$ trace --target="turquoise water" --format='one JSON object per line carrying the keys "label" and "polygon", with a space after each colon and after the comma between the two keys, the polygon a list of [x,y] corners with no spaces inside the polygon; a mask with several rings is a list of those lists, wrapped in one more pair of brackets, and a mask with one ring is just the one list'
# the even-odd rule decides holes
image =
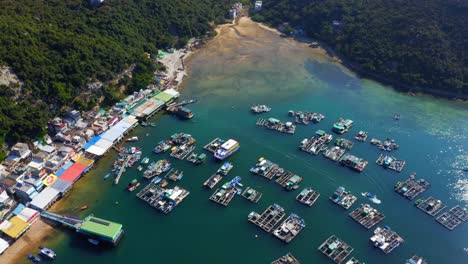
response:
{"label": "turquoise water", "polygon": [[[468,167],[468,111],[464,104],[423,96],[411,97],[374,82],[358,78],[342,67],[325,59],[299,44],[278,37],[253,25],[238,27],[238,33],[226,32],[190,60],[191,72],[183,90],[182,97],[198,99],[200,103],[188,106],[196,113],[192,120],[182,121],[165,114],[155,117],[156,128],[137,128],[134,134],[144,139],[132,145],[143,147],[144,155],[156,160],[164,157],[170,159],[174,167],[184,171],[184,179],[178,184],[192,192],[170,215],[163,215],[125,190],[126,183],[142,173],[132,169],[126,172],[117,186],[102,178],[110,168],[115,155],[111,154],[100,160],[97,167],[75,186],[73,191],[60,206],[59,212],[81,216],[92,213],[99,217],[123,223],[126,234],[119,246],[113,249],[97,249],[72,232],[66,230],[46,244],[56,249],[59,255],[55,263],[128,263],[132,262],[177,263],[267,263],[291,251],[302,263],[333,263],[316,249],[325,239],[334,234],[354,247],[353,256],[367,263],[401,263],[414,254],[422,255],[431,263],[467,263],[467,224],[462,225],[450,232],[392,190],[396,181],[406,179],[413,171],[433,185],[422,197],[433,196],[445,202],[449,208],[457,204],[467,206],[467,174],[462,169]],[[196,152],[200,153],[204,144],[216,137],[238,139],[242,148],[228,160],[234,164],[234,168],[226,179],[239,175],[245,187],[250,186],[265,194],[258,204],[251,203],[238,195],[226,209],[207,199],[215,191],[203,189],[202,184],[220,165],[210,158],[207,163],[197,166],[170,158],[168,154],[154,155],[150,150],[160,141],[176,132],[191,133],[197,140]],[[366,191],[376,193],[383,203],[373,206],[385,214],[386,218],[380,225],[389,225],[405,239],[405,243],[387,256],[368,242],[373,230],[366,230],[348,216],[349,212],[331,203],[328,198],[338,186],[343,186],[356,194]],[[319,155],[315,156],[298,151],[299,141],[320,129],[331,131],[331,126],[340,116],[355,120],[353,128],[343,137],[351,139],[358,130],[369,131],[368,143],[357,142],[350,152],[369,161],[367,168],[360,175]],[[260,212],[273,202],[285,207],[287,214],[293,212],[305,218],[307,226],[290,244],[285,244],[247,221],[247,215],[253,210]],[[295,135],[282,134],[254,125],[259,117],[249,113],[249,106],[258,103],[264,103],[272,107],[272,111],[261,117],[274,117],[286,121],[288,110],[305,110],[323,113],[326,117],[320,124],[298,125]],[[264,157],[305,178],[299,190],[287,192],[274,182],[249,173],[249,168],[255,164],[259,157]],[[408,162],[401,174],[384,169],[374,164],[381,151],[369,144],[370,138],[384,139],[388,137],[396,139],[401,148],[392,154]],[[295,198],[299,191],[308,185],[321,193],[319,200],[310,208],[298,203]],[[85,213],[74,209],[84,204],[91,205]],[[358,200],[352,208],[369,201],[358,195]],[[247,26],[255,28],[255,34],[241,31]],[[399,122],[391,118],[396,112],[402,116]]]}

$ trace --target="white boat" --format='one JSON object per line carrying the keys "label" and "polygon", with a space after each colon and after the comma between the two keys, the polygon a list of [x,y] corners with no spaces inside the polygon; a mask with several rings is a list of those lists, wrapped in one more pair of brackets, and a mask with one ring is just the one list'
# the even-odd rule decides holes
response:
{"label": "white boat", "polygon": [[140,139],[136,136],[128,138],[127,137],[126,142],[135,142],[139,140]]}
{"label": "white boat", "polygon": [[221,147],[215,152],[214,156],[216,159],[223,160],[225,159],[234,153],[238,150],[240,146],[238,142],[237,141],[233,139],[230,139],[221,145]]}

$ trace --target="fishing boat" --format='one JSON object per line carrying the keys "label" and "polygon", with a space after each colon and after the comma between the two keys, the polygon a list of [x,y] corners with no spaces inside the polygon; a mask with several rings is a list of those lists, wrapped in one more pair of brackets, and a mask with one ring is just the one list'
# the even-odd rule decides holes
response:
{"label": "fishing boat", "polygon": [[206,159],[206,154],[202,153],[199,155],[198,155],[194,163],[196,164],[200,164],[204,162]]}
{"label": "fishing boat", "polygon": [[131,192],[135,190],[139,185],[140,187],[140,184],[137,179],[132,179],[132,181],[128,184],[127,189]]}
{"label": "fishing boat", "polygon": [[141,165],[137,167],[138,172],[139,171],[142,171],[143,167]]}
{"label": "fishing boat", "polygon": [[217,171],[217,173],[221,174],[225,176],[226,176],[233,167],[233,164],[229,162],[225,162]]}
{"label": "fishing boat", "polygon": [[159,186],[163,188],[167,186],[168,185],[168,181],[166,180],[162,180],[160,184],[158,185],[161,185]]}
{"label": "fishing boat", "polygon": [[85,210],[89,208],[89,206],[88,205],[84,205],[79,208],[81,210]]}
{"label": "fishing boat", "polygon": [[380,204],[381,202],[382,201],[378,199],[376,195],[368,192],[365,192],[360,194],[364,197],[370,198],[369,199],[369,200],[376,204]]}
{"label": "fishing boat", "polygon": [[395,114],[393,117],[394,120],[400,120],[400,115],[399,114]]}
{"label": "fishing boat", "polygon": [[150,158],[146,157],[142,159],[141,164],[148,164],[149,163],[149,159]]}
{"label": "fishing boat", "polygon": [[136,136],[128,138],[124,141],[129,142],[136,142],[140,139]]}
{"label": "fishing boat", "polygon": [[238,150],[240,146],[239,147],[239,143],[236,140],[232,139],[230,139],[223,143],[219,149],[215,152],[214,157],[219,160],[223,160],[227,158]]}
{"label": "fishing boat", "polygon": [[51,260],[55,259],[56,255],[56,253],[51,249],[44,247],[39,247],[40,249],[39,255],[40,255],[46,258]]}
{"label": "fishing boat", "polygon": [[39,263],[41,260],[42,259],[31,254],[29,254],[27,258],[33,262],[35,263]]}
{"label": "fishing boat", "polygon": [[145,122],[141,122],[141,124],[143,127],[147,127],[149,124]]}
{"label": "fishing boat", "polygon": [[107,173],[104,177],[104,180],[108,179],[111,175],[111,173]]}
{"label": "fishing boat", "polygon": [[157,176],[151,180],[152,183],[157,184],[161,182],[162,180],[162,178]]}
{"label": "fishing boat", "polygon": [[96,239],[89,238],[87,241],[92,244],[96,246],[99,245],[100,241]]}

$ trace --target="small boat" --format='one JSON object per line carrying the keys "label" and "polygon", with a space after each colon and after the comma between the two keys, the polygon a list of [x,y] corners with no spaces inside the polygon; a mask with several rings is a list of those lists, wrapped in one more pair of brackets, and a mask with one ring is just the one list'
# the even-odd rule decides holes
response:
{"label": "small boat", "polygon": [[88,205],[84,205],[79,208],[81,210],[85,210],[89,208],[89,206]]}
{"label": "small boat", "polygon": [[142,159],[141,163],[144,164],[148,164],[149,163],[149,159],[150,158],[146,157]]}
{"label": "small boat", "polygon": [[31,254],[29,254],[27,258],[33,262],[35,263],[39,263],[41,260],[42,259]]}
{"label": "small boat", "polygon": [[92,244],[97,246],[98,244],[99,246],[100,241],[96,239],[89,238],[87,241]]}
{"label": "small boat", "polygon": [[52,260],[55,259],[56,255],[56,253],[51,249],[44,247],[39,247],[40,249],[39,255],[43,256],[44,257]]}
{"label": "small boat", "polygon": [[156,123],[150,123],[148,124],[152,127],[156,127]]}
{"label": "small boat", "polygon": [[141,165],[137,167],[138,172],[139,171],[142,171],[143,167]]}
{"label": "small boat", "polygon": [[136,136],[128,138],[124,141],[129,142],[136,142],[140,139]]}
{"label": "small boat", "polygon": [[166,187],[168,185],[168,181],[167,180],[163,180],[159,185],[161,185],[159,186],[163,188]]}
{"label": "small boat", "polygon": [[129,191],[131,192],[135,190],[136,188],[140,186],[140,184],[138,181],[136,184],[128,188]]}
{"label": "small boat", "polygon": [[400,120],[400,115],[399,114],[395,114],[393,117],[394,120]]}
{"label": "small boat", "polygon": [[111,174],[112,173],[108,173],[104,176],[104,180],[109,178]]}
{"label": "small boat", "polygon": [[149,124],[145,122],[141,122],[141,124],[143,127],[147,127]]}
{"label": "small boat", "polygon": [[369,198],[369,200],[376,204],[380,204],[381,202],[382,201],[378,199],[376,195],[368,192],[361,193],[362,196]]}
{"label": "small boat", "polygon": [[154,177],[151,181],[153,183],[157,184],[161,182],[162,180],[162,178],[158,176]]}

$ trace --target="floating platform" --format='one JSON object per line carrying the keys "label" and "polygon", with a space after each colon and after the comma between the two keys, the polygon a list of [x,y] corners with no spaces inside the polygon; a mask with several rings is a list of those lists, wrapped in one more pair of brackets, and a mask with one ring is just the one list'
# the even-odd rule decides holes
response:
{"label": "floating platform", "polygon": [[183,177],[183,171],[175,170],[176,169],[172,169],[163,177],[170,180],[174,182],[181,180]]}
{"label": "floating platform", "polygon": [[332,235],[324,242],[319,246],[318,250],[320,251],[336,263],[340,264],[341,263],[352,253],[354,249],[348,244],[334,235]]}
{"label": "floating platform", "polygon": [[176,186],[172,189],[166,189],[162,188],[156,183],[151,182],[143,189],[136,196],[141,199],[151,205],[151,206],[164,213],[167,214],[173,210],[177,206],[188,196],[190,192],[180,187]]}
{"label": "floating platform", "polygon": [[241,196],[252,202],[257,203],[261,198],[263,194],[261,192],[257,191],[254,189],[250,187],[248,187],[242,192]]}
{"label": "floating platform", "polygon": [[276,183],[277,183],[288,191],[297,189],[299,187],[298,184],[302,181],[302,177],[299,176],[291,172],[285,171],[283,174],[276,179]]}
{"label": "floating platform", "polygon": [[284,222],[273,231],[273,235],[275,236],[284,242],[288,243],[297,236],[300,232],[305,226],[305,221],[297,215],[295,214],[291,214]]}
{"label": "floating platform", "polygon": [[436,199],[432,197],[430,197],[425,200],[417,204],[417,207],[426,213],[432,216],[434,216],[440,212],[445,208],[446,208],[446,205],[443,204],[442,201]]}
{"label": "floating platform", "polygon": [[212,175],[204,182],[203,186],[204,186],[209,189],[212,189],[216,184],[220,182],[223,176],[217,173],[216,173]]}
{"label": "floating platform", "polygon": [[216,138],[203,147],[203,149],[214,154],[221,146],[222,144],[226,142],[225,140],[218,138]]}
{"label": "floating platform", "polygon": [[320,196],[320,194],[316,191],[315,191],[311,188],[306,188],[300,192],[297,196],[296,199],[297,201],[310,207],[315,203]]}
{"label": "floating platform", "polygon": [[274,179],[273,178],[281,176],[284,172],[284,169],[283,169],[276,164],[266,159],[262,158],[260,158],[258,163],[253,167],[249,170],[252,172],[256,174],[266,178],[270,180]]}
{"label": "floating platform", "polygon": [[361,264],[361,262],[357,259],[354,257],[352,257],[352,258],[348,260],[345,264]]}
{"label": "floating platform", "polygon": [[339,121],[333,124],[332,131],[339,134],[343,134],[349,131],[353,124],[353,120],[343,118],[339,118]]}
{"label": "floating platform", "polygon": [[285,215],[285,213],[284,209],[280,206],[276,204],[273,204],[268,207],[262,214],[259,214],[253,211],[248,215],[248,220],[262,229],[267,232],[271,232],[271,231],[282,219]]}
{"label": "floating platform", "polygon": [[374,230],[374,234],[370,239],[370,240],[374,245],[376,247],[380,248],[384,253],[388,254],[394,250],[396,248],[402,243],[405,241],[395,232],[388,227],[383,228],[379,227],[378,227]]}
{"label": "floating platform", "polygon": [[405,264],[428,264],[426,260],[423,258],[419,256],[415,255],[413,256],[409,259],[405,261]]}
{"label": "floating platform", "polygon": [[337,138],[335,142],[335,145],[342,148],[350,150],[354,145],[355,144],[351,141],[343,138]]}
{"label": "floating platform", "polygon": [[383,166],[384,168],[388,168],[395,171],[400,172],[402,171],[406,163],[406,161],[390,156],[382,154],[381,154],[377,160],[376,161],[377,164]]}
{"label": "floating platform", "polygon": [[[460,209],[460,210],[464,210],[459,206],[457,206],[448,211],[446,212],[445,212],[436,218],[436,221],[443,225],[445,227],[450,230],[452,230],[462,223],[463,221],[464,220],[460,219],[456,211]],[[466,215],[466,211],[465,209],[465,213]]]}
{"label": "floating platform", "polygon": [[266,119],[261,118],[257,121],[256,125],[261,126],[263,126],[269,129],[284,133],[290,134],[294,134],[295,132],[296,126],[289,122],[284,123],[279,120],[274,118],[270,118]]}
{"label": "floating platform", "polygon": [[278,259],[274,260],[276,261],[271,262],[271,264],[300,264],[300,263],[291,253],[287,253],[287,254]]}
{"label": "floating platform", "polygon": [[329,199],[336,204],[346,209],[348,209],[357,201],[357,197],[345,190],[345,188],[340,186]]}
{"label": "floating platform", "polygon": [[369,205],[368,204],[364,204],[352,211],[349,215],[350,217],[366,228],[369,229],[383,220],[384,220],[385,216],[377,210],[373,208]]}
{"label": "floating platform", "polygon": [[291,110],[289,113],[290,116],[294,116],[295,122],[298,124],[304,124],[306,125],[310,123],[311,122],[315,123],[319,123],[321,120],[325,118],[326,117],[322,114],[313,112],[299,111],[295,112]]}
{"label": "floating platform", "polygon": [[193,145],[179,145],[181,146],[174,147],[170,155],[170,156],[180,160],[183,160],[197,147]]}
{"label": "floating platform", "polygon": [[369,162],[365,160],[357,157],[348,153],[345,153],[340,159],[339,163],[344,166],[348,167],[356,171],[361,172],[364,170],[368,163]]}
{"label": "floating platform", "polygon": [[231,188],[223,189],[225,188],[218,189],[215,191],[209,199],[215,202],[224,206],[226,206],[230,203],[237,193],[237,189],[232,187]]}
{"label": "floating platform", "polygon": [[334,161],[337,161],[345,154],[346,150],[337,146],[334,146],[325,151],[324,154],[325,157],[330,159]]}
{"label": "floating platform", "polygon": [[327,148],[327,144],[332,140],[333,136],[329,134],[326,134],[324,131],[320,130],[318,132],[317,130],[316,135],[315,135],[309,139],[304,139],[301,143],[299,147],[302,151],[312,154],[317,154],[322,151],[323,151]]}
{"label": "floating platform", "polygon": [[394,188],[395,191],[404,197],[410,200],[412,200],[425,191],[430,187],[430,183],[423,179],[416,180],[415,181],[414,176],[409,176],[411,177],[402,182],[398,181]]}

